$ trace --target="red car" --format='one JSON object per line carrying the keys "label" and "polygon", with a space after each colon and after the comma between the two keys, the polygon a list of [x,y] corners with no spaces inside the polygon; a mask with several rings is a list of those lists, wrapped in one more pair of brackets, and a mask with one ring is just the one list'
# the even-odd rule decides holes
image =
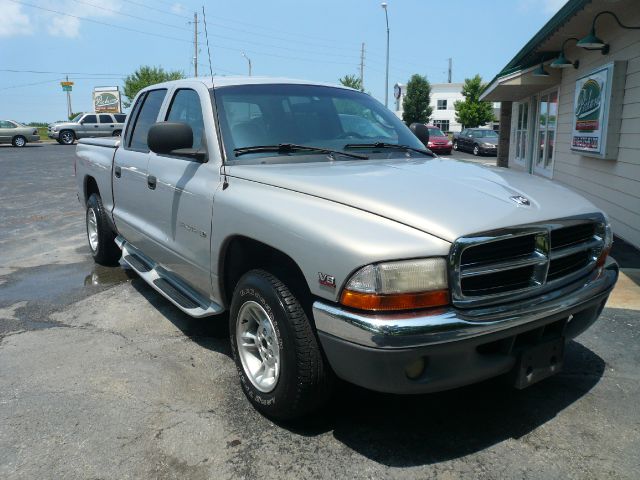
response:
{"label": "red car", "polygon": [[429,140],[426,146],[435,153],[440,153],[449,155],[452,151],[452,143],[448,136],[444,133],[436,126],[427,125],[429,132]]}

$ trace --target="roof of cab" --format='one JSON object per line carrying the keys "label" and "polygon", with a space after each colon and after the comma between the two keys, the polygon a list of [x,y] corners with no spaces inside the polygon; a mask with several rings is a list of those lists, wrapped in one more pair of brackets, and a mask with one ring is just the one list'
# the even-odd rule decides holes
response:
{"label": "roof of cab", "polygon": [[256,77],[252,76],[222,77],[206,77],[202,77],[182,79],[163,83],[162,85],[174,85],[189,81],[197,81],[205,84],[208,88],[241,85],[270,84],[289,84],[308,85],[332,87],[352,90],[351,88],[341,85],[305,80],[276,77]]}

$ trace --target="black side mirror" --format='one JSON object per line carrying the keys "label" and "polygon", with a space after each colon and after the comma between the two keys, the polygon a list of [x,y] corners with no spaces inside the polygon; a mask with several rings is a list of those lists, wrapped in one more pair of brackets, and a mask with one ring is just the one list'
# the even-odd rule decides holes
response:
{"label": "black side mirror", "polygon": [[412,123],[409,128],[425,147],[427,146],[429,139],[429,130],[427,126],[423,124],[419,123]]}
{"label": "black side mirror", "polygon": [[193,149],[193,132],[191,126],[185,123],[177,122],[157,122],[152,125],[148,131],[147,142],[151,151],[158,154],[186,157],[200,161],[203,161],[206,157],[205,152],[198,149]]}

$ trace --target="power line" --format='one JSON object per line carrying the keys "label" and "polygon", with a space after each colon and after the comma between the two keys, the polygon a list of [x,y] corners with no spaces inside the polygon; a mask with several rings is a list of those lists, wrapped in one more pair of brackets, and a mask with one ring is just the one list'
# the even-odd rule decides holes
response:
{"label": "power line", "polygon": [[0,69],[1,72],[18,73],[46,74],[75,75],[95,75],[102,76],[117,75],[126,76],[125,74],[113,73],[114,72],[104,73],[98,73],[78,72],[74,72],[66,71],[68,72],[45,71],[30,70],[14,69]]}
{"label": "power line", "polygon": [[130,14],[125,13],[118,10],[100,6],[83,0],[72,0],[75,2],[87,5],[98,9],[134,19],[156,24],[172,28],[183,30],[191,31],[191,28],[183,27],[162,22]]}

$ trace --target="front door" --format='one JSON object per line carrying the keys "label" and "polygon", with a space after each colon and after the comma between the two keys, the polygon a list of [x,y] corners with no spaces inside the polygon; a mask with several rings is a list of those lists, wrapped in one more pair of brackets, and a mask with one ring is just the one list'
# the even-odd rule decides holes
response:
{"label": "front door", "polygon": [[148,131],[152,124],[156,122],[166,95],[167,89],[159,89],[146,92],[139,96],[133,108],[121,146],[116,152],[113,173],[113,188],[114,202],[113,215],[116,226],[121,235],[134,246],[146,252],[151,243],[150,239],[152,235],[150,227],[154,222],[149,213],[150,203],[155,200],[151,197],[152,190],[149,185],[147,171],[149,159],[149,150],[147,142]]}
{"label": "front door", "polygon": [[[149,205],[148,214],[154,223],[149,230],[154,236],[154,259],[207,297],[211,291],[210,268],[210,245],[212,230],[212,212],[214,195],[220,181],[219,167],[215,164],[177,156],[151,154],[148,170],[150,176],[155,176],[157,188],[150,194],[153,200]],[[204,126],[203,111],[210,111],[209,92],[205,89],[199,92],[194,88],[182,88],[174,91],[165,119],[169,122],[181,122],[191,126],[193,133],[193,148],[207,152],[207,144],[216,145],[212,136],[208,141]]]}

